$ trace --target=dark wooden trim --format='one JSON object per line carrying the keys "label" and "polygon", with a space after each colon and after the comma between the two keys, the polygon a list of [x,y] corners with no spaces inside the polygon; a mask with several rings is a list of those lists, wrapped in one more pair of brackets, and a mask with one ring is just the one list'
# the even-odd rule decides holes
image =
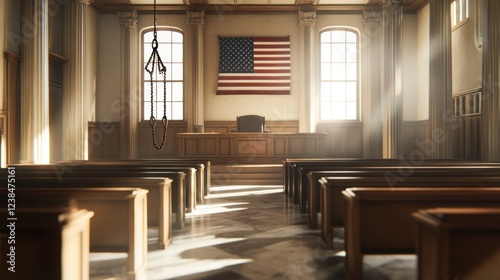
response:
{"label": "dark wooden trim", "polygon": [[19,66],[21,59],[20,55],[10,52],[4,52],[5,62],[2,66],[5,70],[5,92],[6,104],[5,108],[7,109],[7,135],[6,139],[7,155],[7,163],[18,163],[20,159],[20,104],[21,100],[20,93],[20,66]]}
{"label": "dark wooden trim", "polygon": [[69,60],[64,57],[60,55],[53,52],[49,52],[49,60],[61,63],[62,64],[67,63],[65,62],[69,62],[67,61]]}

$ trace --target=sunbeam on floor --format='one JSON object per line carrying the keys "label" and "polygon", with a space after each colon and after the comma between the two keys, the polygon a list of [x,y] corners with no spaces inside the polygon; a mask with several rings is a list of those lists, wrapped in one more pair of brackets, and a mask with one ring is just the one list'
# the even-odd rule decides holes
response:
{"label": "sunbeam on floor", "polygon": [[[203,204],[198,205],[194,211],[186,215],[186,226],[182,229],[174,230],[172,243],[163,250],[149,249],[148,254],[147,279],[156,280],[177,279],[181,280],[194,279],[227,279],[232,280],[261,279],[345,279],[344,272],[343,229],[335,229],[333,248],[326,247],[319,237],[319,230],[311,230],[307,225],[307,216],[299,212],[297,207],[284,195],[282,185],[268,185],[260,186],[242,185],[234,186],[214,186]],[[372,257],[365,257],[365,279],[415,279],[415,256],[382,256]],[[91,256],[91,279],[96,280],[126,279],[126,254],[93,254]],[[155,229],[149,229],[150,241],[154,239]]]}

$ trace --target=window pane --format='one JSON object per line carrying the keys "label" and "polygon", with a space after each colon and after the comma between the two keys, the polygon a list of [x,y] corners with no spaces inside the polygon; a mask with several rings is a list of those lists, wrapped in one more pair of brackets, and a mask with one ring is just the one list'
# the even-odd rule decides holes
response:
{"label": "window pane", "polygon": [[182,62],[183,60],[183,51],[182,44],[173,44],[172,47],[172,62]]}
{"label": "window pane", "polygon": [[346,119],[350,119],[353,120],[357,118],[356,113],[356,102],[347,102],[346,105]]}
{"label": "window pane", "polygon": [[[143,95],[144,101],[151,101],[151,86],[149,82],[145,82],[144,85],[143,91]],[[155,89],[154,85],[155,85],[153,82],[153,99],[156,95]]]}
{"label": "window pane", "polygon": [[322,82],[321,85],[321,98],[320,102],[329,101],[331,101],[331,83],[329,82]]}
{"label": "window pane", "polygon": [[331,63],[322,63],[321,66],[321,80],[331,80],[332,78],[331,67]]}
{"label": "window pane", "polygon": [[321,35],[321,42],[330,42],[331,40],[331,32],[322,32]]}
{"label": "window pane", "polygon": [[150,45],[149,44],[145,44],[143,48],[143,62],[146,64],[148,61],[151,55],[152,51],[152,49]]}
{"label": "window pane", "polygon": [[336,120],[346,119],[345,118],[345,103],[343,102],[333,102],[332,107],[332,118]]}
{"label": "window pane", "polygon": [[144,33],[144,44],[147,44],[150,48],[150,45],[154,37],[153,31],[148,32]]}
{"label": "window pane", "polygon": [[331,120],[332,118],[332,112],[330,102],[325,102],[321,104],[321,119],[324,120]]}
{"label": "window pane", "polygon": [[331,31],[332,33],[332,42],[345,42],[346,37],[345,35],[345,31],[341,31],[337,30],[335,31]]}
{"label": "window pane", "polygon": [[333,63],[332,72],[333,75],[332,76],[333,80],[344,80],[346,76],[345,75],[345,64],[343,63]]}
{"label": "window pane", "polygon": [[183,65],[180,63],[173,63],[171,67],[172,71],[171,69],[172,76],[172,80],[182,80],[183,78]]}
{"label": "window pane", "polygon": [[341,44],[335,43],[337,44],[333,44],[333,51],[332,58],[332,62],[344,62],[346,61],[345,44]]}
{"label": "window pane", "polygon": [[357,58],[357,53],[356,44],[354,43],[350,43],[345,45],[346,49],[346,62],[356,62]]}
{"label": "window pane", "polygon": [[171,31],[163,31],[159,30],[161,31],[157,31],[157,38],[158,42],[171,42]]}
{"label": "window pane", "polygon": [[172,32],[172,42],[175,43],[183,43],[183,34],[179,32]]}
{"label": "window pane", "polygon": [[345,83],[343,82],[334,82],[332,92],[333,90],[333,96],[332,100],[335,101],[345,101]]}
{"label": "window pane", "polygon": [[172,61],[172,45],[170,44],[160,43],[159,45],[158,52],[161,58],[161,59],[164,63],[167,62]]}
{"label": "window pane", "polygon": [[347,31],[346,34],[346,42],[354,42],[354,44],[357,40],[357,37],[355,33],[353,32],[351,32]]}
{"label": "window pane", "polygon": [[332,58],[331,57],[331,45],[329,44],[321,44],[321,62],[331,62]]}
{"label": "window pane", "polygon": [[183,103],[181,102],[173,102],[172,105],[172,119],[175,120],[182,120],[183,118]]}
{"label": "window pane", "polygon": [[347,63],[346,66],[346,80],[351,80],[349,81],[356,80],[357,76],[357,70],[356,63]]}
{"label": "window pane", "polygon": [[154,105],[154,115],[157,120],[160,120],[163,116],[163,111],[164,113],[163,107],[163,103],[155,102]]}
{"label": "window pane", "polygon": [[357,93],[356,84],[355,82],[347,82],[346,85],[346,101],[356,101],[357,97]]}
{"label": "window pane", "polygon": [[183,101],[183,87],[182,82],[175,82],[173,83],[172,84],[172,100],[175,101]]}
{"label": "window pane", "polygon": [[151,108],[150,110],[151,103],[149,102],[144,102],[143,113],[143,119],[145,120],[149,120],[150,118],[151,112]]}

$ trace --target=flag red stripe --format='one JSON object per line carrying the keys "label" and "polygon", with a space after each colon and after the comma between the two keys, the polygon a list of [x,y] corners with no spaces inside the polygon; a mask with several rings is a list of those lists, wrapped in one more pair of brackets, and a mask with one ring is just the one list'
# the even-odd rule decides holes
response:
{"label": "flag red stripe", "polygon": [[245,87],[260,86],[264,86],[289,87],[290,85],[290,83],[281,83],[274,82],[270,83],[219,83],[218,87]]}
{"label": "flag red stripe", "polygon": [[254,37],[254,42],[289,42],[289,37]]}
{"label": "flag red stripe", "polygon": [[266,95],[270,94],[277,95],[289,95],[291,91],[287,90],[239,90],[230,90],[224,91],[218,90],[217,93],[219,95],[224,95],[243,94],[257,94]]}
{"label": "flag red stripe", "polygon": [[218,79],[222,81],[231,80],[288,80],[290,79],[289,76],[244,76],[246,77],[238,76],[223,76]]}

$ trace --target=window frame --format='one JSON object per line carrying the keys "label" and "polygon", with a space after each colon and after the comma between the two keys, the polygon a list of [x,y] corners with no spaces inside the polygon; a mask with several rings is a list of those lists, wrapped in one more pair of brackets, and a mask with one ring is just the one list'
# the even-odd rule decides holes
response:
{"label": "window frame", "polygon": [[[151,55],[151,42],[145,42],[144,38],[146,34],[154,31],[154,27],[150,26],[141,30],[140,35],[140,43],[139,51],[141,67],[140,73],[140,100],[140,122],[149,122],[150,118],[150,104],[148,104],[148,108],[146,108],[146,102],[150,102],[149,98],[145,98],[146,90],[149,96],[149,85],[147,90],[144,85],[149,78],[145,78],[145,72],[144,67],[147,62],[146,57]],[[181,29],[169,26],[157,26],[157,32],[165,31],[178,32],[182,37],[182,58],[181,62],[182,68],[182,80],[169,80],[167,77],[167,88],[169,82],[180,82],[182,85],[182,105],[182,119],[173,119],[168,116],[168,107],[167,110],[167,121],[182,122],[186,120],[185,78],[185,34]],[[173,62],[171,61],[166,61],[164,57],[160,57],[165,64]],[[180,102],[178,101],[168,101],[168,97],[166,103]],[[167,73],[172,70],[167,65]],[[163,115],[163,106],[161,106],[161,111],[160,115]],[[144,113],[148,111],[148,116],[146,119]],[[156,119],[161,122],[161,117]],[[155,116],[159,113],[155,111]],[[156,102],[163,102],[163,98],[162,100]],[[168,87],[167,89],[167,95],[168,93]],[[148,46],[148,48],[144,47]]]}
{"label": "window frame", "polygon": [[[361,48],[360,50],[361,42],[360,43],[361,37],[359,30],[353,27],[345,26],[329,26],[319,31],[318,38],[318,62],[318,83],[317,81],[318,86],[316,102],[316,119],[318,124],[337,123],[347,123],[352,122],[358,123],[362,121],[361,118],[362,114],[361,113]],[[325,120],[321,118],[321,87],[322,81],[321,64],[323,63],[321,50],[323,42],[321,40],[321,35],[325,32],[329,32],[332,31],[343,31],[355,33],[356,39],[356,84],[356,117],[353,119],[329,119]],[[342,81],[348,81],[347,79]]]}
{"label": "window frame", "polygon": [[[459,28],[467,23],[470,17],[470,11],[469,0],[452,0],[450,3],[450,16],[452,31],[453,31]],[[460,21],[460,17],[462,17],[462,12],[464,13],[463,17]],[[459,16],[458,20],[457,21],[457,16]]]}

